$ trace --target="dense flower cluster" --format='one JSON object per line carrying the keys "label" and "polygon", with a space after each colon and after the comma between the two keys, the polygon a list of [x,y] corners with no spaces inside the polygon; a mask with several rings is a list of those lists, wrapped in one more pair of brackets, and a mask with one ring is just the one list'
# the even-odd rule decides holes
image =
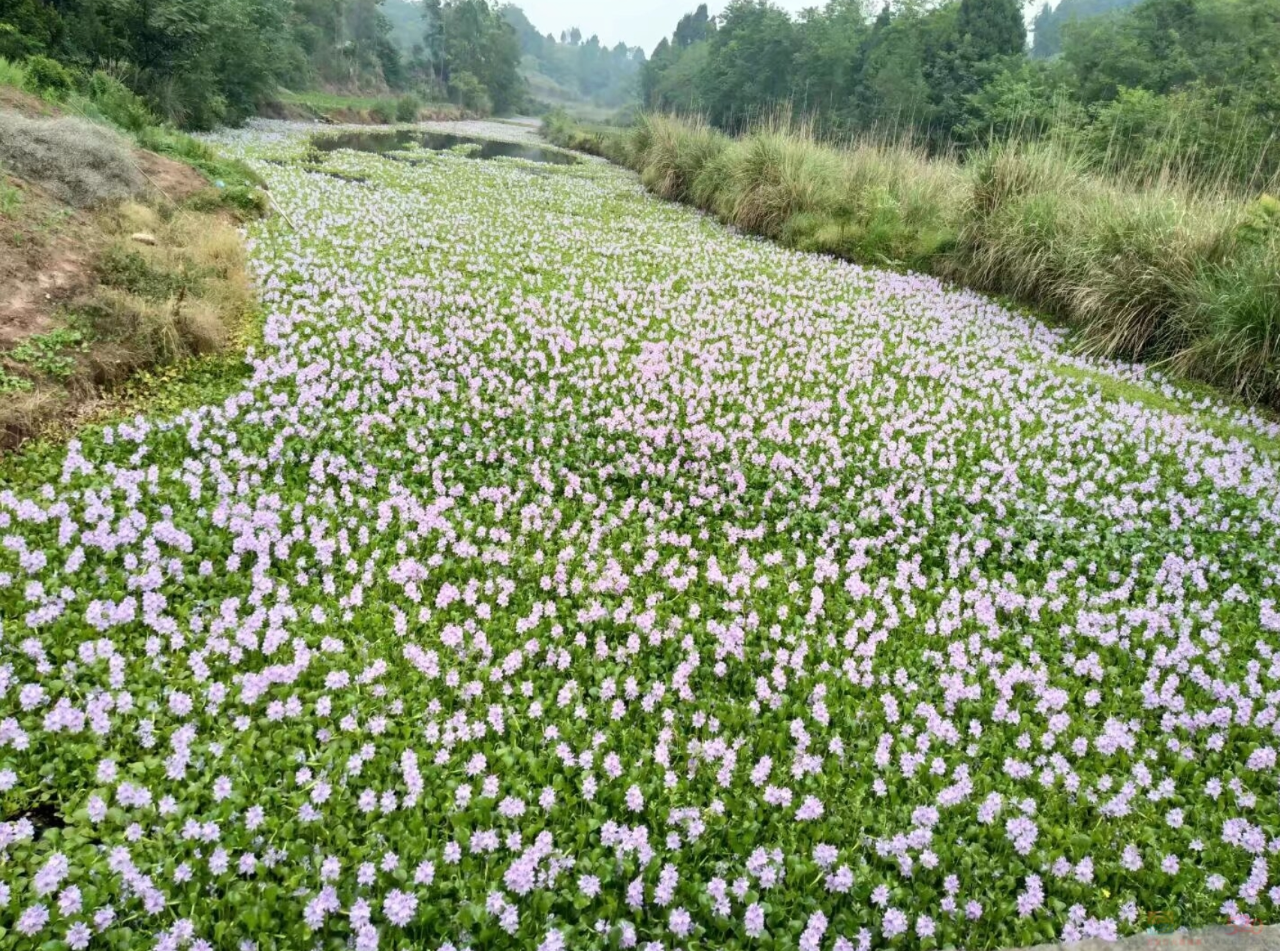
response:
{"label": "dense flower cluster", "polygon": [[[1106,372],[1065,356],[1059,334],[929,278],[873,272],[735,236],[693,213],[651,201],[628,175],[595,163],[555,169],[453,156],[327,155],[332,175],[288,163],[306,144],[291,132],[256,132],[222,144],[258,163],[287,216],[257,228],[252,249],[268,319],[245,386],[218,405],[110,426],[69,444],[59,478],[0,496],[0,947],[231,948],[755,948],[985,947],[1139,931],[1152,911],[1184,924],[1276,918],[1280,896],[1280,485],[1276,428],[1218,406],[1115,398]],[[1148,392],[1129,370],[1122,393]]]}

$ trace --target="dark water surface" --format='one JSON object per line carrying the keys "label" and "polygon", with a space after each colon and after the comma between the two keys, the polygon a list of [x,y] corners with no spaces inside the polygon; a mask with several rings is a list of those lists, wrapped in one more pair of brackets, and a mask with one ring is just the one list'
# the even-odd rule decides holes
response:
{"label": "dark water surface", "polygon": [[548,164],[565,165],[576,164],[578,160],[570,154],[530,144],[502,142],[443,133],[407,129],[403,130],[375,132],[355,131],[313,136],[313,143],[320,150],[326,152],[345,149],[381,154],[401,150],[414,145],[433,151],[446,151],[459,146],[477,146],[463,153],[466,157],[485,160],[503,157],[524,159]]}

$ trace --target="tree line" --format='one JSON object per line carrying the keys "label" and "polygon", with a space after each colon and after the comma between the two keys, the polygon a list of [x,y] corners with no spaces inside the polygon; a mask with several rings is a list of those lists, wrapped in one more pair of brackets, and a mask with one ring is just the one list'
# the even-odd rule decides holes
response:
{"label": "tree line", "polygon": [[411,92],[430,99],[450,99],[477,113],[509,113],[525,107],[527,90],[521,71],[521,57],[533,55],[550,73],[590,94],[621,102],[634,87],[636,50],[605,50],[594,37],[585,43],[540,35],[518,8],[477,0],[303,0],[5,0],[0,5],[0,58],[34,62],[33,75],[107,73],[141,96],[156,113],[182,127],[200,129],[241,121],[257,112],[284,87],[295,90],[321,88],[346,92]]}
{"label": "tree line", "polygon": [[1256,189],[1275,179],[1280,166],[1280,4],[1272,0],[1145,0],[1125,8],[1125,0],[1061,0],[1061,15],[1047,6],[1034,23],[1046,32],[1030,47],[1018,0],[904,0],[873,10],[862,0],[834,0],[794,17],[765,0],[731,0],[723,14],[712,17],[705,4],[681,18],[672,34],[658,45],[641,74],[641,99],[648,109],[706,116],[718,128],[736,132],[782,108],[806,118],[825,136],[884,135],[907,138],[935,151],[965,152],[995,140],[1052,138],[1065,142],[1087,161],[1114,173],[1147,177],[1174,173],[1204,182]]}

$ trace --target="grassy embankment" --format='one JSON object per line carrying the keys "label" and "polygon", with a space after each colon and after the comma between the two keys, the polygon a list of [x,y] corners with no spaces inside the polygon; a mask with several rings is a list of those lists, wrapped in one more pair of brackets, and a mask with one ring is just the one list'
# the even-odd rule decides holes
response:
{"label": "grassy embankment", "polygon": [[401,122],[447,120],[465,118],[464,110],[454,103],[425,101],[412,93],[398,96],[349,94],[320,91],[299,91],[281,90],[277,102],[265,110],[275,117],[310,119],[336,123],[387,124]]}
{"label": "grassy embankment", "polygon": [[735,139],[692,119],[649,115],[630,130],[584,127],[558,114],[544,122],[544,134],[557,145],[602,156],[639,172],[645,185],[661,197],[695,205],[734,225],[801,250],[823,252],[858,262],[926,272],[1028,305],[1074,328],[1083,353],[1148,363],[1181,377],[1214,385],[1250,402],[1280,408],[1280,200],[1186,187],[1170,178],[1133,183],[1106,180],[1083,170],[1072,156],[1047,146],[995,147],[963,164],[892,143],[868,142],[834,145],[818,141],[801,126],[771,123]]}
{"label": "grassy embankment", "polygon": [[237,224],[264,213],[269,205],[260,180],[245,164],[217,156],[208,146],[159,122],[138,99],[111,78],[99,73],[76,85],[42,89],[18,66],[0,59],[0,297],[5,305],[0,327],[0,451],[10,451],[40,437],[52,445],[85,421],[145,410],[176,408],[193,388],[202,394],[239,375],[243,349],[255,332],[255,305]]}

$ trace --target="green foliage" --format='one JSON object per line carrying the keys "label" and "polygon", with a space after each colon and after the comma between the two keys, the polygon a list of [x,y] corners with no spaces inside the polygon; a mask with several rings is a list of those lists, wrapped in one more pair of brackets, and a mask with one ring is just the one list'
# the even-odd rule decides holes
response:
{"label": "green foliage", "polygon": [[97,275],[99,282],[105,286],[119,288],[146,300],[162,302],[181,294],[199,291],[200,277],[186,269],[171,269],[157,267],[139,251],[115,243],[106,249],[97,262]]}
{"label": "green foliage", "polygon": [[571,118],[562,110],[554,110],[543,117],[542,132],[550,141],[562,147],[606,158],[623,165],[631,164],[631,146],[634,135],[623,128],[600,126],[587,127]]}
{"label": "green foliage", "polygon": [[1115,11],[1120,11],[1133,6],[1139,0],[1060,0],[1054,7],[1046,2],[1034,19],[1032,25],[1034,37],[1032,55],[1038,58],[1045,59],[1061,53],[1063,29],[1067,24],[1090,19]]}
{"label": "green foliage", "polygon": [[0,216],[11,217],[16,213],[23,203],[22,191],[4,179],[4,172],[0,169]]}
{"label": "green foliage", "polygon": [[369,110],[370,116],[379,123],[388,124],[396,122],[397,114],[397,106],[394,101],[384,100],[378,100]]}
{"label": "green foliage", "polygon": [[19,59],[52,51],[63,37],[66,28],[58,6],[40,0],[7,0],[0,10],[0,57]]}
{"label": "green foliage", "polygon": [[70,376],[75,367],[74,353],[82,351],[87,347],[84,334],[74,328],[62,327],[44,334],[29,336],[7,354],[9,359],[29,366],[36,371],[61,380]]}
{"label": "green foliage", "polygon": [[[26,72],[21,64],[0,55],[0,86],[8,86],[23,89],[26,85]],[[0,31],[4,27],[0,25]]]}
{"label": "green foliage", "polygon": [[415,122],[422,105],[421,99],[413,94],[406,94],[397,99],[395,107],[395,120],[401,122]]}
{"label": "green foliage", "polygon": [[223,188],[212,187],[192,195],[185,203],[185,207],[198,212],[207,212],[228,211],[238,220],[246,221],[262,217],[268,213],[270,205],[265,190],[245,185],[229,185]]}
{"label": "green foliage", "polygon": [[55,60],[43,55],[36,55],[27,59],[23,65],[25,73],[25,86],[31,91],[51,99],[62,100],[73,89],[74,81],[72,73]]}
{"label": "green foliage", "polygon": [[15,375],[0,366],[0,394],[7,394],[30,391],[33,385],[30,380],[24,377]]}
{"label": "green foliage", "polygon": [[442,10],[444,35],[447,39],[444,51],[445,78],[452,97],[468,108],[483,112],[509,113],[521,107],[524,99],[524,82],[519,73],[520,47],[515,31],[496,6],[490,6],[487,0],[452,0]]}
{"label": "green foliage", "polygon": [[[63,99],[75,92],[74,72],[91,73],[78,91],[77,107],[135,133],[159,119],[180,128],[198,130],[242,122],[274,99],[281,84],[301,88],[322,83],[345,91],[373,91],[378,118],[393,122],[397,114],[408,115],[410,100],[399,101],[395,94],[451,98],[479,111],[511,112],[524,106],[525,88],[519,70],[522,46],[511,23],[524,15],[480,0],[398,4],[400,29],[415,34],[412,41],[398,47],[380,0],[76,0],[52,5],[36,0],[11,0],[0,15],[0,82],[23,85],[49,98]],[[597,93],[602,70],[614,77],[605,82],[619,103],[627,97],[627,80],[638,66],[631,50],[602,51],[595,39],[574,54],[587,92]],[[529,27],[542,51],[542,37]]]}
{"label": "green foliage", "polygon": [[138,134],[149,128],[159,125],[159,120],[144,100],[129,89],[122,81],[98,69],[91,75],[87,84],[86,97],[100,116],[113,124],[134,134]]}
{"label": "green foliage", "polygon": [[1238,238],[1242,243],[1252,246],[1264,246],[1269,242],[1280,238],[1280,199],[1264,194],[1248,208],[1245,218],[1239,229]]}
{"label": "green foliage", "polygon": [[859,136],[867,134],[922,143],[935,153],[979,151],[994,142],[1052,139],[1092,168],[1137,182],[1168,178],[1190,181],[1207,190],[1223,188],[1249,192],[1272,186],[1280,173],[1280,7],[1269,0],[1074,0],[1039,14],[1037,32],[1039,59],[1028,59],[1020,5],[1014,0],[948,0],[942,4],[887,4],[874,19],[858,0],[837,0],[795,19],[766,0],[733,0],[719,19],[686,19],[658,47],[642,72],[640,90],[644,105],[657,111],[706,116],[716,128],[737,132],[775,114],[799,113],[823,136]]}
{"label": "green foliage", "polygon": [[483,114],[487,114],[493,111],[493,103],[484,84],[474,75],[468,71],[463,70],[453,74],[450,81],[450,92],[455,101],[467,110]]}

